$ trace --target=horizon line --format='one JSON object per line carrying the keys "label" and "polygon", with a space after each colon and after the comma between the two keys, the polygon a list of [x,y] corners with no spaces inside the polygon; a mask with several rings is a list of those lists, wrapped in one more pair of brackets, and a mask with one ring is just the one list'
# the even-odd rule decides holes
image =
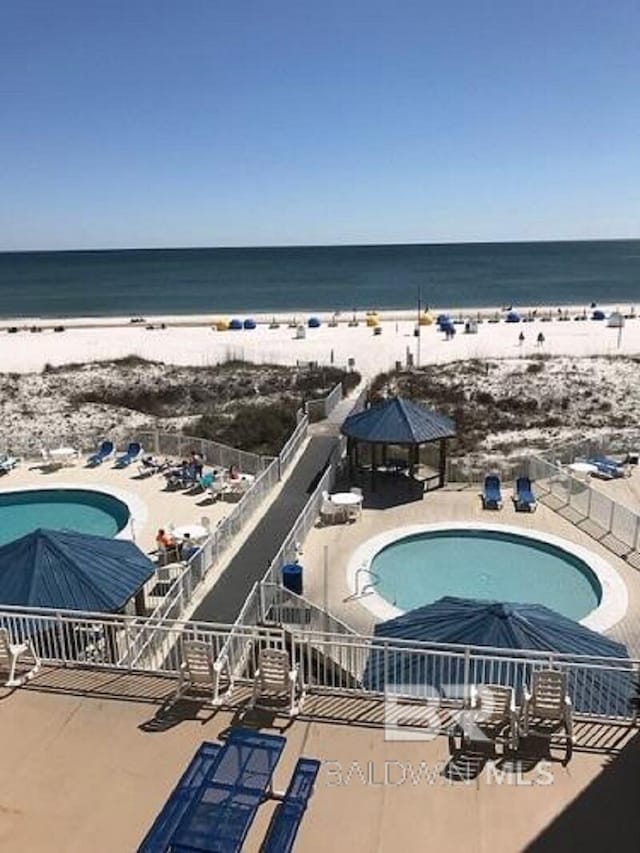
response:
{"label": "horizon line", "polygon": [[624,242],[640,240],[640,237],[597,237],[493,240],[457,240],[392,242],[372,243],[362,242],[348,243],[298,243],[199,245],[147,246],[125,246],[70,248],[0,249],[0,254],[45,253],[150,251],[218,250],[236,250],[240,249],[253,250],[265,249],[324,248],[361,248],[423,246],[457,246],[553,244],[597,242]]}

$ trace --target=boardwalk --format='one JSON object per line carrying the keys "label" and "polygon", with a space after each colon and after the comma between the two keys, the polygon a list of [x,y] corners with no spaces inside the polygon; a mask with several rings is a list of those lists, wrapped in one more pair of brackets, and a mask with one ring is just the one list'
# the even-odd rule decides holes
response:
{"label": "boardwalk", "polygon": [[254,583],[261,580],[327,466],[338,439],[333,435],[315,435],[310,441],[284,486],[280,494],[239,550],[215,585],[192,616],[193,620],[227,623],[234,623]]}

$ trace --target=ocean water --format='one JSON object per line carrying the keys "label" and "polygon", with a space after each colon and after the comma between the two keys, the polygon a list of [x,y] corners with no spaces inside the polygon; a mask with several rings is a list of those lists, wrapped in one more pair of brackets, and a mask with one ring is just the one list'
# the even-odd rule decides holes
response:
{"label": "ocean water", "polygon": [[284,311],[289,309],[330,310],[414,308],[420,290],[423,304],[453,308],[474,306],[587,304],[610,302],[631,305],[640,301],[640,240],[574,242],[254,248],[230,249],[177,249],[0,253],[0,317],[100,316]]}

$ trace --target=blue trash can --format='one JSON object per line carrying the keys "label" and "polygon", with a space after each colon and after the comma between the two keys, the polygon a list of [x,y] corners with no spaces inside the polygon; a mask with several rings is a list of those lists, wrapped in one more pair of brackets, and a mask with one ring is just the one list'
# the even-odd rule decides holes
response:
{"label": "blue trash can", "polygon": [[282,567],[282,582],[284,587],[294,593],[302,596],[303,590],[303,570],[301,565],[296,563],[294,564],[288,564]]}

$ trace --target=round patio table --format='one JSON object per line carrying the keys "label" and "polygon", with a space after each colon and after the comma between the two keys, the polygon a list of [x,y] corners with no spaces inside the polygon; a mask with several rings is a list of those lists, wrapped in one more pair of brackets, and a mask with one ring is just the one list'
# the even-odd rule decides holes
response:
{"label": "round patio table", "polygon": [[198,524],[186,524],[175,528],[172,532],[176,539],[183,540],[188,533],[189,538],[196,542],[201,541],[207,538],[210,531],[203,526]]}
{"label": "round patio table", "polygon": [[361,504],[363,499],[362,496],[351,492],[344,492],[340,493],[337,493],[330,495],[330,502],[338,506],[351,507]]}

